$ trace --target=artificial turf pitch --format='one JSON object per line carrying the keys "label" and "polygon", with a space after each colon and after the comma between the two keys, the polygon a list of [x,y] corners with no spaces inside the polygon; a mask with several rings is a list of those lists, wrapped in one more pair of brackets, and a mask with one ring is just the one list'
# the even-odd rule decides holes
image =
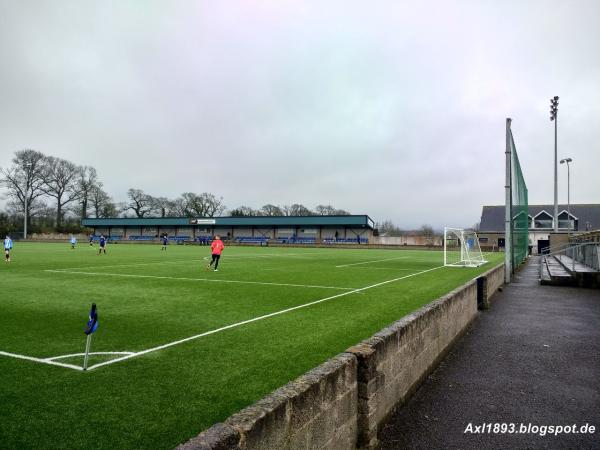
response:
{"label": "artificial turf pitch", "polygon": [[396,320],[444,294],[500,262],[501,254],[486,255],[489,262],[480,268],[443,268],[441,251],[308,248],[228,247],[224,252],[218,272],[205,271],[209,247],[170,245],[166,252],[157,245],[109,245],[106,255],[98,255],[98,246],[80,245],[73,251],[68,244],[15,243],[11,263],[0,264],[0,352],[53,361],[81,368],[83,356],[65,356],[84,352],[84,330],[91,302],[98,304],[100,325],[92,340],[92,353],[129,352],[121,354],[91,354],[88,372],[0,354],[0,448],[172,448],[362,340]]}

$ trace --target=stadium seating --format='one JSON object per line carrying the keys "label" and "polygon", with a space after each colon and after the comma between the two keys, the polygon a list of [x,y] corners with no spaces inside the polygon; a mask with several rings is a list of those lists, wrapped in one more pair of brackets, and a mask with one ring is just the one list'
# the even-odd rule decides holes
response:
{"label": "stadium seating", "polygon": [[187,241],[191,240],[189,235],[182,235],[180,236],[168,236],[168,240],[173,241]]}
{"label": "stadium seating", "polygon": [[[321,241],[325,244],[358,244],[359,242],[356,238],[346,238],[342,239],[338,238],[339,239],[332,238],[328,238]],[[360,238],[360,245],[361,244],[368,244],[368,238]]]}
{"label": "stadium seating", "polygon": [[150,236],[131,235],[128,238],[129,240],[134,241],[151,241],[156,239],[155,237],[151,236]]}
{"label": "stadium seating", "polygon": [[278,243],[285,244],[315,244],[316,242],[316,238],[296,237],[281,237],[276,239],[277,244]]}
{"label": "stadium seating", "polygon": [[262,236],[258,236],[260,237],[236,237],[233,241],[240,243],[257,244],[261,244],[261,245],[268,242],[270,238]]}
{"label": "stadium seating", "polygon": [[[111,235],[113,236],[108,236],[108,241],[115,241],[122,240],[123,237],[120,235]],[[100,238],[100,235],[94,235],[93,237],[93,241],[96,242],[98,242]]]}

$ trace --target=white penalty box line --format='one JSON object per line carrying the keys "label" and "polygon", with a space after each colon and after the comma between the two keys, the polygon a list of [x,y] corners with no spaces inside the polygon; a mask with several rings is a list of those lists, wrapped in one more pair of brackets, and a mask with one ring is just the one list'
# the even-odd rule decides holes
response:
{"label": "white penalty box line", "polygon": [[302,288],[310,288],[329,289],[350,291],[356,289],[356,288],[334,286],[312,285],[286,283],[264,282],[255,281],[233,280],[205,278],[176,277],[152,275],[126,274],[99,272],[71,271],[69,270],[52,270],[48,269],[44,272],[81,275],[96,276],[105,276],[129,278],[160,279],[182,281],[210,282],[219,283],[244,284],[270,286],[299,287]]}
{"label": "white penalty box line", "polygon": [[337,265],[334,267],[339,268],[348,267],[352,266],[361,265],[379,262],[389,261],[394,260],[405,259],[410,258],[407,256],[403,256],[401,257],[389,258],[377,260],[366,261],[355,263],[341,265]]}
{"label": "white penalty box line", "polygon": [[[106,354],[123,354],[120,357],[87,367],[88,371],[119,362],[161,350],[204,337],[255,322],[256,322],[304,308],[353,294],[361,292],[433,271],[445,267],[443,266],[437,266],[425,270],[359,288],[303,304],[235,323],[175,341],[162,345],[137,352],[102,352]],[[64,358],[62,357],[38,358],[0,351],[1,355],[52,365],[83,371],[83,367],[59,362],[54,360]],[[79,354],[65,355],[64,357],[79,356]]]}
{"label": "white penalty box line", "polygon": [[[39,363],[82,371],[84,370],[83,367],[72,364],[57,362],[58,359],[65,359],[75,357],[84,356],[86,353],[80,353],[56,356],[57,357],[41,358],[33,357],[25,355],[12,353],[8,352],[0,351],[0,355],[18,359],[27,360]],[[135,352],[92,352],[91,355],[133,355]]]}
{"label": "white penalty box line", "polygon": [[415,273],[385,281],[332,296],[289,308],[260,316],[250,319],[225,326],[179,340],[131,354],[90,366],[87,370],[90,370],[122,361],[167,348],[220,332],[237,327],[287,313],[348,295],[365,291],[370,289],[412,277],[445,267],[443,266],[438,266],[433,268],[428,269]]}
{"label": "white penalty box line", "polygon": [[[210,260],[210,256],[206,256],[201,259],[192,259],[170,260],[168,261],[160,260],[149,262],[105,265],[99,265],[79,267],[74,267],[59,269],[52,269],[58,271],[74,271],[94,269],[106,269],[126,267],[148,266],[157,265],[187,264],[207,261]],[[286,257],[304,259],[312,259],[312,257],[305,255],[319,255],[320,253],[313,252],[313,253],[300,254],[296,253],[286,254],[259,254],[255,255],[251,254],[239,254],[227,255],[227,261],[231,260],[246,259],[256,259],[278,257]]]}

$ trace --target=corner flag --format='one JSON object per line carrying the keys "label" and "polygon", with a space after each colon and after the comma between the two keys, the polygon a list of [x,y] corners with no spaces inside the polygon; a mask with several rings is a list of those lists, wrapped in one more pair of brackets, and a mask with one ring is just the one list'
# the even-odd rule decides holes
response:
{"label": "corner flag", "polygon": [[89,318],[86,328],[83,332],[87,335],[89,335],[95,332],[99,325],[98,318],[97,308],[95,303],[93,303],[90,311]]}
{"label": "corner flag", "polygon": [[84,371],[87,370],[89,354],[90,350],[92,334],[97,330],[99,324],[98,320],[98,316],[96,304],[92,302],[92,306],[89,315],[89,319],[86,328],[83,332],[87,335],[83,369]]}

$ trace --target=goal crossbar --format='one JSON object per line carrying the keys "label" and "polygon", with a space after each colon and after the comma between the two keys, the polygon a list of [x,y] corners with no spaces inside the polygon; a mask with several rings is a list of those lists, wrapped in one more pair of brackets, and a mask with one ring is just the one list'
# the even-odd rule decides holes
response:
{"label": "goal crossbar", "polygon": [[444,266],[455,267],[479,267],[487,262],[484,258],[481,250],[477,234],[473,231],[465,230],[460,228],[444,227]]}

